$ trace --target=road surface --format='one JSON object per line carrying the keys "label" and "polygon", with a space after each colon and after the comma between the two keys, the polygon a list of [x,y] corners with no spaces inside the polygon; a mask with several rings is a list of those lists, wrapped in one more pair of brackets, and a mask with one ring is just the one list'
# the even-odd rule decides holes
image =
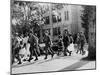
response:
{"label": "road surface", "polygon": [[54,58],[50,58],[52,57],[49,55],[47,60],[44,60],[44,56],[40,56],[38,61],[36,61],[32,60],[31,63],[27,62],[24,63],[20,65],[13,65],[12,68],[12,74],[26,73],[30,73],[45,72],[60,71],[64,71],[75,70],[90,69],[95,69],[95,61],[87,61],[81,60],[81,59],[86,56],[83,56],[78,54],[74,54],[71,56],[59,56],[55,55]]}

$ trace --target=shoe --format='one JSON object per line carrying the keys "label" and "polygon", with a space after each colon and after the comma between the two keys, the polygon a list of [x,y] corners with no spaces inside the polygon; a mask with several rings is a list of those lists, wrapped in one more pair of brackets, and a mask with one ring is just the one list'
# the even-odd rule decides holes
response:
{"label": "shoe", "polygon": [[29,63],[31,60],[28,60]]}
{"label": "shoe", "polygon": [[71,53],[68,55],[71,56]]}
{"label": "shoe", "polygon": [[33,58],[29,58],[28,62],[29,61],[30,62]]}
{"label": "shoe", "polygon": [[85,55],[84,51],[82,54],[83,55]]}
{"label": "shoe", "polygon": [[37,61],[39,59],[37,58],[33,61]]}
{"label": "shoe", "polygon": [[64,54],[64,56],[67,56],[67,54]]}
{"label": "shoe", "polygon": [[20,61],[18,64],[22,64]]}
{"label": "shoe", "polygon": [[43,59],[47,59],[47,55],[46,57]]}
{"label": "shoe", "polygon": [[69,56],[71,56],[72,51],[70,51]]}
{"label": "shoe", "polygon": [[25,61],[26,61],[26,59],[22,60]]}
{"label": "shoe", "polygon": [[54,54],[50,55],[52,56],[53,59]]}

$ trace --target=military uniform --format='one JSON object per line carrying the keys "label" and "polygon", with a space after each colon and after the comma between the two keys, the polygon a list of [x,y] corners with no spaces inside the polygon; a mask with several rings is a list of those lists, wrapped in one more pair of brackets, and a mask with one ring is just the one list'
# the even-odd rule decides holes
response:
{"label": "military uniform", "polygon": [[65,56],[67,56],[66,52],[70,53],[68,54],[70,55],[71,54],[69,50],[67,49],[69,45],[70,41],[68,40],[70,40],[69,35],[65,35],[63,38],[64,48],[64,52],[63,52]]}
{"label": "military uniform", "polygon": [[80,54],[82,51],[82,56],[84,53],[84,49],[83,49],[85,42],[86,44],[86,39],[84,34],[81,34],[80,37],[80,42],[81,46],[80,51],[81,49]]}
{"label": "military uniform", "polygon": [[77,34],[76,42],[77,46],[77,52],[76,52],[77,54],[80,50],[80,46],[81,44],[80,40],[80,36],[81,35]]}
{"label": "military uniform", "polygon": [[30,34],[30,37],[28,41],[30,44],[30,56],[29,61],[33,59],[32,57],[34,53],[36,58],[35,61],[38,60],[38,52],[37,48],[38,50],[37,46],[38,44],[36,39],[34,35],[32,34]]}
{"label": "military uniform", "polygon": [[45,35],[44,38],[44,40],[43,40],[45,44],[45,49],[44,47],[45,51],[45,59],[47,59],[47,58],[48,53],[49,51],[52,56],[53,58],[54,53],[51,47],[51,43],[50,36],[49,35]]}

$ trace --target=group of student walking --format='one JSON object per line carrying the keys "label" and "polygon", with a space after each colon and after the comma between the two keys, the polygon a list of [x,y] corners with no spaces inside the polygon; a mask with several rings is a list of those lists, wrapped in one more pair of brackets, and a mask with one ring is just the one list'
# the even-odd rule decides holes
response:
{"label": "group of student walking", "polygon": [[[35,56],[35,60],[33,61],[37,61],[38,60],[38,56],[42,55],[41,54],[41,50],[39,49],[41,49],[39,45],[39,40],[36,33],[30,32],[31,33],[27,33],[23,35],[23,34],[19,36],[20,35],[16,35],[12,37],[12,65],[14,62],[16,57],[17,61],[18,59],[18,64],[21,64],[22,63],[21,58],[26,57],[24,56],[28,57],[30,58],[24,59],[24,61],[28,61],[30,62],[33,58],[33,56]],[[64,29],[64,34],[63,36],[61,35],[58,36],[57,47],[58,47],[57,52],[58,57],[59,56],[61,51],[65,57],[66,56],[68,55],[71,56],[72,51],[68,50],[68,46],[72,43],[77,44],[78,48],[76,53],[81,52],[79,53],[83,55],[84,54],[84,50],[83,47],[86,42],[86,40],[84,34],[81,32],[76,34],[78,35],[74,36],[71,34],[70,35],[67,29],[65,31]],[[43,38],[43,43],[45,44],[44,51],[44,55],[45,55],[44,59],[46,60],[49,54],[50,54],[52,58],[53,58],[53,57],[55,53],[55,52],[52,47],[53,47],[53,42],[51,40],[48,30],[47,31],[46,29],[45,34]]]}

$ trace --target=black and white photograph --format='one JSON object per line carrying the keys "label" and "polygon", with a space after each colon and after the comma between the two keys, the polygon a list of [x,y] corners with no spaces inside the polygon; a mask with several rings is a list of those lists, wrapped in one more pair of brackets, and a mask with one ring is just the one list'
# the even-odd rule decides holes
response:
{"label": "black and white photograph", "polygon": [[28,74],[41,73],[60,72],[75,71],[92,70],[96,70],[96,6],[94,5],[86,5],[76,4],[62,3],[42,2],[31,0],[32,1],[22,0],[11,0],[10,3],[10,37],[11,45],[10,43],[11,49],[10,54],[11,70],[11,74]]}

